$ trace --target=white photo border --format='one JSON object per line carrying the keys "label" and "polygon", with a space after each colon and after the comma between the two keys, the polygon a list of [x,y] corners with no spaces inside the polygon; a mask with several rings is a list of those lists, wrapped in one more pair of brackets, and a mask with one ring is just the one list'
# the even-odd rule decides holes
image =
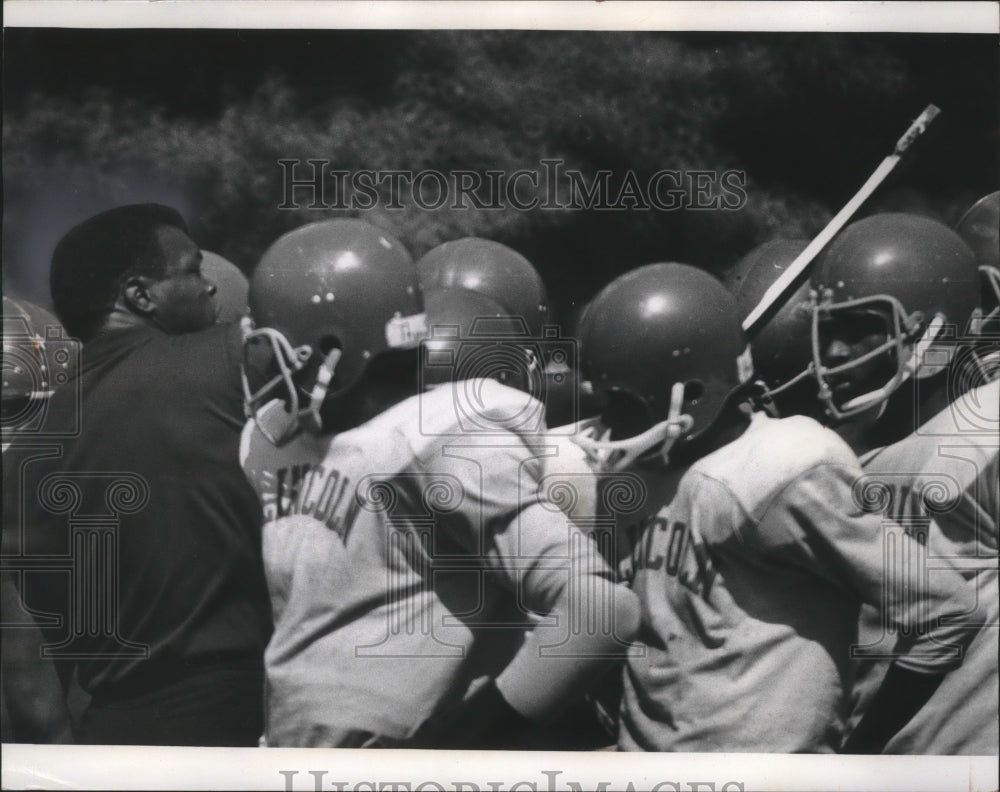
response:
{"label": "white photo border", "polygon": [[[2,748],[2,789],[103,789],[448,790],[452,792],[537,790],[683,790],[687,792],[816,791],[981,792],[998,789],[997,757],[878,757],[745,754],[668,754],[411,751],[58,746],[4,744]],[[982,33],[1000,35],[1000,4],[993,2],[650,2],[643,0],[492,0],[379,0],[373,3],[360,0],[104,0],[4,0],[4,27],[225,29],[525,29],[802,32]]]}

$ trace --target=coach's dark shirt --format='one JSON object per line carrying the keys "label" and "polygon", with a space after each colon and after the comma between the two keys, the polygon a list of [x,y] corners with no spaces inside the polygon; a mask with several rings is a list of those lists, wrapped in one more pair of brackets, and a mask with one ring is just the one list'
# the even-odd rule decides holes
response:
{"label": "coach's dark shirt", "polygon": [[[79,435],[62,443],[63,455],[28,462],[20,475],[24,500],[25,549],[29,556],[71,557],[70,572],[26,573],[23,586],[26,606],[60,615],[61,626],[48,632],[66,644],[55,652],[75,656],[82,688],[100,698],[126,697],[171,683],[191,671],[213,665],[260,666],[272,625],[261,559],[261,508],[238,463],[238,445],[244,421],[239,373],[241,336],[237,325],[220,325],[199,333],[171,335],[146,327],[110,332],[84,346],[80,376]],[[50,425],[73,425],[77,408],[72,387],[60,389],[51,401]],[[118,587],[106,585],[115,576]]]}

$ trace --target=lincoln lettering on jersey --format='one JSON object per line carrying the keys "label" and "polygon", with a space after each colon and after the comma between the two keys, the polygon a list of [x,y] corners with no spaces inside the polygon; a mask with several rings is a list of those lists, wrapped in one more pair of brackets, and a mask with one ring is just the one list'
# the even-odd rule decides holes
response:
{"label": "lincoln lettering on jersey", "polygon": [[622,570],[623,575],[630,581],[639,570],[662,570],[698,596],[708,596],[717,574],[704,542],[692,532],[685,523],[679,521],[671,522],[662,516],[652,516],[645,521],[645,529],[639,541],[635,544],[630,561]]}
{"label": "lincoln lettering on jersey", "polygon": [[276,471],[274,499],[268,499],[265,508],[265,519],[269,521],[295,515],[309,516],[324,524],[346,543],[348,534],[357,516],[360,504],[354,494],[350,479],[335,469],[327,471],[323,464],[312,465],[305,463],[280,468]]}

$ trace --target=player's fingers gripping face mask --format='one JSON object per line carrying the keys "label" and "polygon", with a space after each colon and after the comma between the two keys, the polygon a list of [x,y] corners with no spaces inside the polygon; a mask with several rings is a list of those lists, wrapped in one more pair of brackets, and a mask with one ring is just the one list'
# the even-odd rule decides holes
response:
{"label": "player's fingers gripping face mask", "polygon": [[[320,408],[328,400],[351,392],[376,358],[395,350],[416,348],[427,333],[422,297],[413,260],[397,239],[360,220],[338,219],[306,225],[279,238],[264,255],[251,280],[249,299],[253,327],[247,330],[244,346],[244,393],[247,413],[272,443],[284,443],[300,429],[321,431]],[[283,402],[285,415],[281,420],[265,419],[261,410],[276,399]],[[255,382],[252,372],[258,369],[261,355],[270,359],[262,382]]]}
{"label": "player's fingers gripping face mask", "polygon": [[579,423],[575,440],[601,470],[620,471],[642,462],[668,463],[672,447],[698,437],[717,420],[726,402],[750,380],[753,374],[749,350],[739,322],[736,301],[714,277],[695,268],[675,262],[643,266],[613,281],[594,299],[581,320],[579,335],[583,373],[594,393],[607,399],[608,406],[600,417]]}
{"label": "player's fingers gripping face mask", "polygon": [[927,378],[947,368],[953,354],[956,340],[976,308],[979,278],[972,252],[957,234],[934,220],[914,215],[882,213],[852,224],[824,250],[813,274],[812,356],[820,399],[829,418],[842,422],[881,405],[908,380]]}

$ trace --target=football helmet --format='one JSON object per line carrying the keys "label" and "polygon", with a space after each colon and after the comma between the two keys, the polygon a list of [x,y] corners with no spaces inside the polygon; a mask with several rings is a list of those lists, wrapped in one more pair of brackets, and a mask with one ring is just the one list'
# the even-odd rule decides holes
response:
{"label": "football helmet", "polygon": [[238,267],[220,255],[203,249],[201,267],[203,276],[216,284],[215,302],[218,308],[217,323],[239,322],[249,314],[248,302],[249,281]]}
{"label": "football helmet", "polygon": [[956,226],[956,231],[972,249],[978,261],[981,278],[981,307],[970,328],[970,335],[980,338],[973,346],[972,351],[980,375],[988,380],[996,378],[1000,373],[1000,191],[985,196],[968,209]]}
{"label": "football helmet", "polygon": [[965,241],[973,251],[980,266],[1000,267],[1000,190],[982,198],[968,209],[956,225],[956,231]]}
{"label": "football helmet", "polygon": [[458,287],[482,294],[498,303],[510,316],[519,317],[525,322],[532,337],[540,337],[549,317],[549,303],[542,278],[534,267],[525,257],[503,244],[483,238],[469,237],[440,244],[424,255],[417,263],[420,280],[426,292]]}
{"label": "football helmet", "polygon": [[[358,384],[372,360],[392,350],[416,348],[427,333],[422,294],[413,260],[398,240],[366,222],[354,219],[337,219],[308,224],[281,236],[265,253],[250,280],[249,305],[254,329],[247,330],[244,346],[244,389],[246,410],[273,444],[284,442],[302,426],[313,431],[321,431],[319,409],[328,397],[346,393]],[[276,372],[259,388],[252,387],[248,375],[259,344],[269,349]],[[276,398],[284,402],[290,421],[277,432],[260,419],[260,408]]]}
{"label": "football helmet", "polygon": [[987,325],[995,332],[1000,331],[1000,191],[985,196],[968,209],[956,225],[956,231],[965,241],[974,252],[982,275],[982,303],[983,315],[981,325]]}
{"label": "football helmet", "polygon": [[[947,368],[963,330],[978,303],[978,273],[973,253],[958,234],[935,220],[911,214],[889,213],[875,215],[851,224],[821,253],[812,277],[813,305],[811,330],[813,369],[819,390],[818,396],[828,416],[839,422],[883,404],[909,378],[923,379]],[[851,323],[876,322],[886,339],[859,355],[833,365],[826,364],[827,338],[847,331]],[[862,394],[839,393],[846,378],[881,359],[889,368],[883,382]]]}
{"label": "football helmet", "polygon": [[[765,398],[772,399],[810,377],[810,366],[812,358],[810,286],[808,276],[804,273],[801,285],[778,305],[769,311],[770,316],[749,336],[756,376],[763,385]],[[741,319],[745,319],[759,303],[767,290],[809,244],[807,240],[776,239],[763,243],[749,252],[723,274],[722,281],[735,297]]]}
{"label": "football helmet", "polygon": [[622,471],[638,459],[657,457],[667,464],[672,446],[699,436],[716,421],[729,397],[753,377],[751,354],[741,327],[736,300],[714,276],[693,267],[677,263],[659,263],[643,266],[614,280],[593,299],[582,318],[579,333],[583,374],[595,396],[607,398],[607,405],[600,418],[581,421],[575,440],[603,471]]}
{"label": "football helmet", "polygon": [[458,287],[426,291],[424,297],[429,334],[422,344],[423,352],[421,370],[422,384],[427,387],[447,382],[470,379],[489,378],[505,383],[524,374],[526,367],[520,347],[505,343],[505,339],[523,337],[526,332],[522,321],[508,315],[501,305],[481,293]]}
{"label": "football helmet", "polygon": [[50,312],[22,298],[13,298],[5,295],[2,299],[2,388],[0,394],[2,405],[2,427],[4,432],[15,432],[34,425],[44,412],[44,405],[58,387],[68,382],[79,367],[79,342],[66,336],[63,326]]}

